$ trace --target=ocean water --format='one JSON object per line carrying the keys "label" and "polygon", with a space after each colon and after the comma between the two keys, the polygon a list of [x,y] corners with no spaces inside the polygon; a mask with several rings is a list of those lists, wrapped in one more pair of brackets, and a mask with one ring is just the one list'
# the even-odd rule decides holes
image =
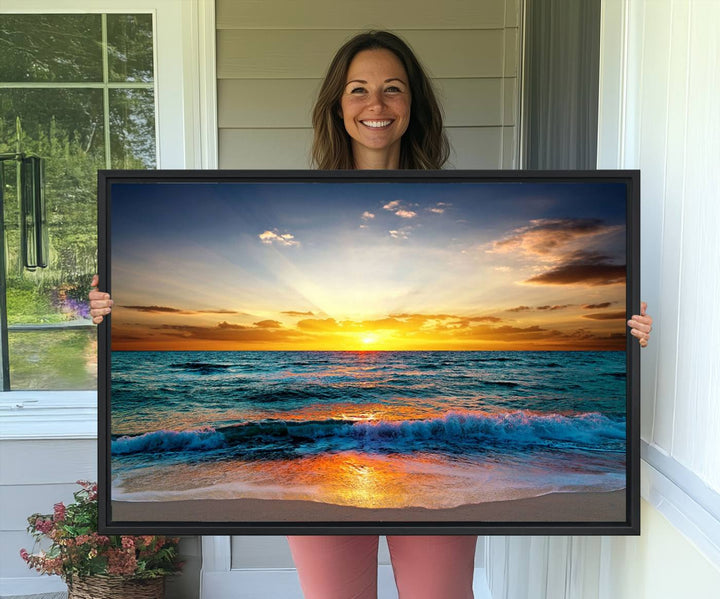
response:
{"label": "ocean water", "polygon": [[607,491],[625,488],[626,428],[625,352],[242,352],[112,352],[111,444],[112,498],[132,501],[221,498],[299,499],[362,507],[408,507],[447,508],[465,504],[530,497],[553,492]]}

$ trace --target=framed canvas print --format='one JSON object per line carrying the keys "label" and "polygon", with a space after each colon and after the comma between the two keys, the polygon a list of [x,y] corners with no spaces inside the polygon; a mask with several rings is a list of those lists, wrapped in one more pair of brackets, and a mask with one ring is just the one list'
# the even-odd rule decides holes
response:
{"label": "framed canvas print", "polygon": [[639,308],[639,173],[635,171],[549,172],[536,171],[100,171],[99,180],[100,288],[111,292],[115,308],[99,330],[99,432],[100,528],[106,533],[229,534],[635,534],[639,532],[639,350],[625,323]]}

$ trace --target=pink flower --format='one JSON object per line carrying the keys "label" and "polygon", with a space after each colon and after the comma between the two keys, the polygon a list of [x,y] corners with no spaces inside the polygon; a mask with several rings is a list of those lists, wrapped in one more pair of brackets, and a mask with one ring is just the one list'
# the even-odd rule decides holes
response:
{"label": "pink flower", "polygon": [[134,549],[135,547],[135,541],[132,537],[124,536],[123,536],[121,540],[122,547],[126,549]]}
{"label": "pink flower", "polygon": [[54,520],[57,522],[63,521],[65,519],[66,511],[66,506],[61,502],[54,505]]}
{"label": "pink flower", "polygon": [[125,576],[134,574],[137,565],[137,561],[134,552],[130,552],[126,550],[113,548],[109,549],[107,554],[108,560],[108,574],[115,575]]}
{"label": "pink flower", "polygon": [[25,562],[29,562],[30,555],[28,554],[27,550],[23,548],[23,549],[20,550],[20,555],[21,557]]}
{"label": "pink flower", "polygon": [[53,526],[53,522],[50,520],[45,520],[39,517],[35,522],[35,528],[43,534],[48,534],[52,530]]}

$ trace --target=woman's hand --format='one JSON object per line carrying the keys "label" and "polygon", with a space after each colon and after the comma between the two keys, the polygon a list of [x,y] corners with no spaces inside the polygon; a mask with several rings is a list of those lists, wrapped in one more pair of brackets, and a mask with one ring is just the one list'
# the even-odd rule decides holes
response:
{"label": "woman's hand", "polygon": [[652,325],[653,321],[652,317],[646,314],[646,310],[647,306],[646,302],[641,302],[641,315],[633,315],[630,320],[627,321],[627,325],[631,328],[630,333],[638,339],[641,347],[647,347],[649,336],[652,329]]}
{"label": "woman's hand", "polygon": [[103,320],[105,315],[110,314],[113,301],[108,293],[98,291],[97,286],[99,282],[99,278],[97,274],[93,278],[91,284],[92,289],[89,294],[90,306],[90,313],[93,323],[100,324]]}

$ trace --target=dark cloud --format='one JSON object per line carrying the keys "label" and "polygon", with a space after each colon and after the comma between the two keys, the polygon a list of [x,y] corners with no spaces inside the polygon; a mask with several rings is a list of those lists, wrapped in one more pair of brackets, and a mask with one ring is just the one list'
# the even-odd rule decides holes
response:
{"label": "dark cloud", "polygon": [[530,225],[516,229],[507,238],[494,242],[493,249],[497,252],[504,252],[520,249],[526,253],[546,256],[557,253],[560,248],[580,238],[599,235],[609,232],[613,229],[599,219],[566,219],[540,219],[532,220]]}
{"label": "dark cloud", "polygon": [[173,313],[186,315],[199,314],[240,314],[239,312],[231,310],[220,309],[218,310],[192,310],[182,309],[166,306],[159,306],[155,305],[145,306],[141,306],[121,305],[122,308],[149,313]]}
{"label": "dark cloud", "polygon": [[302,337],[299,333],[285,329],[278,329],[254,326],[248,326],[230,323],[223,321],[214,326],[160,325],[151,329],[167,336],[199,341],[229,341],[241,343],[246,342],[279,342],[292,341]]}
{"label": "dark cloud", "polygon": [[615,264],[611,262],[609,257],[598,253],[585,251],[577,251],[568,255],[562,263],[548,270],[525,281],[527,283],[549,285],[587,285],[594,286],[624,283],[626,279],[626,268],[624,264]]}
{"label": "dark cloud", "polygon": [[526,283],[549,285],[589,285],[594,286],[616,284],[625,282],[626,272],[624,265],[607,264],[586,264],[579,263],[560,266],[528,279]]}
{"label": "dark cloud", "polygon": [[155,313],[171,313],[188,314],[193,313],[188,311],[176,308],[165,306],[152,305],[148,306],[122,305],[121,307],[127,309],[134,310],[142,312]]}
{"label": "dark cloud", "polygon": [[594,313],[583,315],[583,319],[584,318],[595,320],[625,320],[626,316],[626,311],[614,311],[612,312]]}
{"label": "dark cloud", "polygon": [[292,316],[314,316],[314,313],[310,311],[305,312],[295,311],[284,311],[280,313],[282,314]]}
{"label": "dark cloud", "polygon": [[572,306],[571,304],[566,304],[564,305],[547,305],[532,307],[523,305],[512,308],[505,310],[508,312],[514,312],[537,311],[553,311],[565,309]]}
{"label": "dark cloud", "polygon": [[604,303],[590,304],[585,304],[580,307],[583,309],[603,309],[609,307],[614,302],[602,302]]}
{"label": "dark cloud", "polygon": [[278,321],[274,320],[265,320],[253,323],[255,327],[262,328],[282,328],[282,324]]}

